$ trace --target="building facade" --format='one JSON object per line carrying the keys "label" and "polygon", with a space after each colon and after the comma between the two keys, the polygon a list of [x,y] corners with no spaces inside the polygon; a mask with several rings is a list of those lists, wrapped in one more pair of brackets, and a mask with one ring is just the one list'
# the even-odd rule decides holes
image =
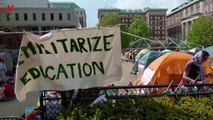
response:
{"label": "building facade", "polygon": [[130,26],[133,21],[134,18],[140,18],[144,17],[144,12],[140,9],[138,10],[121,10],[119,13],[119,15],[121,19],[122,23],[128,26]]}
{"label": "building facade", "polygon": [[[79,26],[84,27],[86,26],[86,18],[80,18],[85,15],[79,15],[78,16],[77,12],[80,8],[77,10],[73,8],[67,7],[53,7],[53,5],[47,0],[40,0],[40,3],[46,4],[44,5],[35,5],[37,4],[31,5],[30,2],[34,1],[32,0],[28,0],[28,3],[26,0],[21,0],[14,3],[12,3],[16,0],[8,0],[13,2],[9,3],[8,1],[4,3],[0,2],[1,6],[4,6],[8,4],[14,4],[15,7],[12,12],[4,11],[0,11],[0,31],[24,31],[22,30],[29,31],[34,31],[35,34],[43,34],[45,33],[40,31],[46,31],[63,28],[78,28]],[[2,32],[0,32],[0,49],[19,49],[22,38],[22,34],[11,34],[9,35]],[[19,4],[22,2],[25,1],[26,3]],[[20,6],[23,5],[28,5],[29,3],[29,6]],[[83,13],[83,9],[79,10],[84,14]],[[37,1],[39,4],[38,0]],[[41,6],[43,7],[38,7]]]}
{"label": "building facade", "polygon": [[139,9],[140,10],[130,10],[118,9],[115,8],[111,9],[99,9],[98,12],[98,16],[99,22],[103,17],[105,15],[111,14],[118,15],[122,22],[122,24],[126,24],[124,25],[130,26],[130,25],[133,21],[134,18],[139,18],[144,17],[144,13],[143,11]]}
{"label": "building facade", "polygon": [[170,14],[167,15],[167,33],[169,37],[182,40],[187,40],[187,36],[191,28],[194,21],[201,16],[212,16],[213,14],[213,0],[189,0],[189,1],[183,4],[172,10]]}
{"label": "building facade", "polygon": [[85,28],[87,24],[86,23],[87,18],[86,14],[85,9],[79,7],[79,6],[72,2],[51,2],[52,7],[57,8],[67,8],[74,9],[77,16],[78,21],[77,19],[80,28]]}
{"label": "building facade", "polygon": [[145,12],[145,18],[147,22],[148,23],[151,30],[153,34],[153,36],[159,40],[165,40],[166,38],[166,17],[167,9],[152,9],[148,8]]}
{"label": "building facade", "polygon": [[113,9],[99,9],[98,14],[99,21],[101,20],[104,15],[110,14],[114,14],[119,16],[122,22],[122,24],[124,24],[128,26],[130,26],[133,21],[134,18],[145,18],[145,19],[149,25],[150,28],[153,33],[153,36],[158,39],[161,40],[165,40],[166,36],[166,23],[165,21],[167,9],[151,9],[149,8],[145,10],[145,12],[140,9],[138,10],[131,10]]}

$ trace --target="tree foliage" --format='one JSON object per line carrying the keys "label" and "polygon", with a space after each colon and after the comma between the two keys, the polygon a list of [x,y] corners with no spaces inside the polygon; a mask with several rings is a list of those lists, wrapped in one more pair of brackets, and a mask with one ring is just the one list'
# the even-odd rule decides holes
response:
{"label": "tree foliage", "polygon": [[152,35],[152,33],[149,27],[148,26],[148,25],[144,18],[135,18],[137,19],[133,19],[133,23],[130,25],[129,32],[136,35],[143,37],[151,37]]}
{"label": "tree foliage", "polygon": [[195,21],[192,26],[192,30],[189,33],[187,38],[189,42],[190,42],[202,45],[205,47],[212,46],[213,44],[213,19],[212,17],[208,17],[204,16],[206,17],[201,17],[196,20]]}
{"label": "tree foliage", "polygon": [[[138,19],[133,19],[133,23],[129,26],[131,27],[125,26],[127,25],[123,25],[119,28],[121,28],[121,31],[127,32],[143,37],[151,37],[152,35],[152,33],[148,26],[148,25],[144,18],[136,18]],[[112,25],[117,25],[122,24],[121,20],[119,16],[115,14],[109,14],[102,17],[104,18],[101,19],[99,24],[97,25],[104,27]],[[131,39],[132,39],[134,38],[130,36],[125,34],[121,33],[121,45],[123,49],[128,47],[131,41]]]}
{"label": "tree foliage", "polygon": [[[122,48],[127,48],[129,45],[131,41],[131,36],[127,35],[123,33],[121,33],[121,44]],[[124,25],[120,27],[122,31],[127,32],[128,32],[128,27]]]}
{"label": "tree foliage", "polygon": [[[104,27],[106,27],[112,25],[117,25],[121,24],[121,20],[119,16],[115,14],[110,14],[103,16],[103,18],[101,19],[99,24],[97,25]],[[121,45],[123,49],[128,47],[130,42],[131,41],[130,36],[126,35],[121,33]],[[123,25],[121,26],[120,27],[121,31],[123,31],[128,32],[128,27],[124,25]]]}
{"label": "tree foliage", "polygon": [[118,15],[114,14],[107,14],[109,15],[104,15],[100,21],[99,26],[105,27],[111,25],[117,25],[121,23],[121,21]]}

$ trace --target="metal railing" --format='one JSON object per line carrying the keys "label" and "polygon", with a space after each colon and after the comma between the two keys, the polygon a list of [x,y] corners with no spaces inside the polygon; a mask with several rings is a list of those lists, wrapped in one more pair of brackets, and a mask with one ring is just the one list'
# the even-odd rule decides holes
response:
{"label": "metal railing", "polygon": [[[200,96],[209,95],[213,94],[213,84],[198,84],[194,85],[188,84],[187,85],[183,85],[188,88],[196,87],[199,89],[196,91],[191,91],[184,93],[178,92],[168,93],[162,92],[169,86],[167,85],[152,85],[132,86],[124,86],[104,87],[99,87],[87,89],[79,89],[78,91],[78,95],[74,99],[72,98],[73,90],[71,91],[67,91],[59,92],[60,96],[55,97],[51,98],[46,96],[46,93],[49,91],[44,91],[41,97],[40,102],[40,109],[42,112],[42,120],[54,120],[57,115],[63,106],[64,107],[69,107],[72,100],[73,105],[79,102],[86,102],[90,104],[102,94],[105,94],[107,99],[114,99],[112,100],[128,98],[134,99],[137,98],[157,97],[166,96],[176,98],[183,96]],[[121,90],[125,91],[138,90],[149,90],[147,89],[157,90],[161,90],[161,92],[153,93],[155,94],[150,93],[138,94],[133,93],[131,94],[128,93],[112,95],[107,94],[107,90],[117,91]],[[173,91],[178,87],[177,83],[176,85],[172,85],[169,87],[171,87]],[[208,88],[208,91],[202,91],[202,88]]]}

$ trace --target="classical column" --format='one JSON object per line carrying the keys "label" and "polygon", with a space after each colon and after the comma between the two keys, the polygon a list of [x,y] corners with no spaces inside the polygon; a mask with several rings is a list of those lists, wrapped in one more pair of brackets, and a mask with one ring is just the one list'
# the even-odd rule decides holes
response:
{"label": "classical column", "polygon": [[183,22],[181,25],[181,35],[182,33],[181,37],[182,35],[182,40],[184,40],[185,36],[185,26]]}
{"label": "classical column", "polygon": [[189,22],[186,22],[185,35],[184,41],[185,40],[186,40],[188,35],[189,29],[189,24],[188,26]]}
{"label": "classical column", "polygon": [[41,31],[41,26],[38,26],[38,33],[41,34],[42,34]]}

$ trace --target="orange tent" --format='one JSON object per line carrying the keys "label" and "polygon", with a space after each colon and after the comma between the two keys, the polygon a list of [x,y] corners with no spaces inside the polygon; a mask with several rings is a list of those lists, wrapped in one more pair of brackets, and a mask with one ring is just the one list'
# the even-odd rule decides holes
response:
{"label": "orange tent", "polygon": [[[182,76],[185,69],[185,67],[188,61],[192,59],[192,55],[186,54],[187,53],[175,52],[171,52],[173,53],[168,53],[160,57],[150,64],[144,72],[140,79],[141,84],[143,85],[147,85],[151,83],[163,84],[167,84],[171,83],[172,80],[173,82],[173,84],[177,84],[182,80]],[[210,66],[207,65],[207,63],[203,66],[205,66],[205,69],[206,73],[212,73],[213,71]],[[208,81],[208,82],[212,80],[212,78],[210,78],[206,80]]]}

